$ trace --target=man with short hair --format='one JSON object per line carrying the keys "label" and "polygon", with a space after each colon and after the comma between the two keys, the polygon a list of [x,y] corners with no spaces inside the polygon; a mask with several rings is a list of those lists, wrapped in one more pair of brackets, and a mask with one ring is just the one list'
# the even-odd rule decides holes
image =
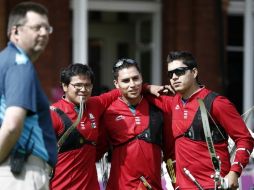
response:
{"label": "man with short hair", "polygon": [[106,190],[116,189],[127,190],[146,189],[161,190],[161,164],[162,158],[161,154],[163,122],[163,114],[159,109],[154,106],[149,104],[147,100],[141,94],[143,80],[140,70],[136,62],[130,59],[121,59],[113,65],[114,86],[123,94],[108,107],[103,116],[101,133],[100,133],[98,149],[98,158],[106,151],[107,151],[109,146],[113,146],[110,173]]}
{"label": "man with short hair", "polygon": [[[238,188],[238,179],[243,169],[247,164],[251,153],[253,149],[253,139],[241,117],[232,103],[227,98],[216,93],[199,84],[198,77],[198,69],[196,61],[191,53],[184,51],[176,51],[169,54],[167,62],[168,66],[168,77],[170,81],[170,85],[177,94],[173,97],[162,96],[150,100],[163,110],[172,110],[172,131],[175,142],[176,178],[176,186],[180,189],[215,189],[215,185],[219,185],[224,186],[223,181],[219,181],[215,184],[214,180],[211,176],[219,173],[221,177],[225,178],[228,183],[229,188],[234,190]],[[211,136],[206,136],[203,129],[202,112],[200,111],[198,99],[202,99],[211,118],[209,120],[209,129],[211,132]],[[236,145],[236,154],[232,163],[230,163],[230,156],[228,150],[228,137],[232,138]],[[206,139],[211,139],[208,144],[213,143],[216,155],[219,156],[219,162],[215,161],[213,148],[210,145],[208,150]],[[218,164],[221,164],[221,170],[219,169]],[[213,156],[213,161],[210,160]],[[214,172],[216,168],[217,173]]]}
{"label": "man with short hair", "polygon": [[31,2],[22,2],[14,7],[10,14],[8,24],[8,36],[10,40],[7,46],[0,54],[0,121],[1,125],[0,130],[0,179],[1,189],[36,190],[47,190],[49,181],[48,172],[49,166],[54,167],[56,163],[56,140],[52,126],[49,109],[49,104],[46,96],[41,87],[35,70],[33,64],[44,50],[48,42],[49,34],[52,33],[52,28],[49,23],[48,18],[48,11],[43,5]]}
{"label": "man with short hair", "polygon": [[100,95],[91,97],[94,81],[94,74],[91,68],[87,65],[76,63],[68,66],[61,71],[60,80],[64,94],[62,98],[51,105],[51,114],[55,131],[58,141],[58,160],[55,169],[54,176],[51,181],[50,186],[52,190],[99,190],[99,185],[97,175],[95,162],[96,160],[96,148],[100,119],[105,110],[120,94],[118,90],[114,90]]}

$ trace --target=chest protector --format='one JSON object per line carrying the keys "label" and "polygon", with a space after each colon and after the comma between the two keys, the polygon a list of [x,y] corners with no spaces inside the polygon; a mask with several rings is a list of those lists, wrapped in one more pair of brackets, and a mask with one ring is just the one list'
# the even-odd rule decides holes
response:
{"label": "chest protector", "polygon": [[[193,140],[198,141],[206,141],[205,138],[201,116],[201,112],[199,107],[198,110],[195,115],[192,123],[188,130],[182,135]],[[216,123],[216,125],[209,117],[209,122],[213,143],[219,143],[227,140],[228,138],[228,136],[223,127],[221,127],[221,125]],[[204,99],[204,103],[207,110],[210,114],[211,106],[214,100],[218,95],[218,94],[214,92],[210,92]]]}
{"label": "chest protector", "polygon": [[[76,128],[70,133],[70,134],[64,142],[60,148],[59,153],[60,153],[64,152],[81,148],[84,144],[96,145],[96,142],[85,139],[79,132]],[[69,117],[60,109],[55,107],[50,107],[50,109],[56,112],[61,119],[61,120],[64,125],[64,130],[62,134],[61,135],[57,135],[57,139],[58,141],[61,137],[68,129],[73,123]]]}
{"label": "chest protector", "polygon": [[155,106],[153,105],[149,105],[149,124],[148,128],[143,131],[143,132],[132,138],[131,138],[125,142],[122,143],[114,146],[115,147],[121,146],[130,142],[133,140],[138,139],[143,140],[149,143],[158,144],[156,145],[162,146],[162,138],[163,120],[163,114],[161,110]]}

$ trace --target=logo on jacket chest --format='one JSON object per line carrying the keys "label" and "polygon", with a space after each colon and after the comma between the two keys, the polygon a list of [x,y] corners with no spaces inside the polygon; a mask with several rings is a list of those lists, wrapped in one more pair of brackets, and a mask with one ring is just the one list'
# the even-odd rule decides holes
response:
{"label": "logo on jacket chest", "polygon": [[115,117],[115,121],[118,121],[126,119],[125,118],[125,116],[121,115],[117,115],[119,116]]}
{"label": "logo on jacket chest", "polygon": [[183,113],[183,118],[186,120],[188,117],[188,110],[184,110]]}
{"label": "logo on jacket chest", "polygon": [[80,123],[81,129],[86,129],[84,128],[89,127],[89,123],[90,123],[90,127],[94,129],[94,128],[98,127],[96,125],[96,120],[93,114],[91,113],[88,114],[89,121],[85,120],[81,121]]}
{"label": "logo on jacket chest", "polygon": [[[136,125],[140,125],[141,123],[141,118],[138,116],[133,116],[134,120]],[[119,115],[115,117],[115,121],[118,121],[125,120],[125,116],[121,115]]]}
{"label": "logo on jacket chest", "polygon": [[94,115],[91,113],[89,113],[89,118],[91,122],[91,128],[96,128],[96,121]]}
{"label": "logo on jacket chest", "polygon": [[141,123],[141,118],[137,116],[135,118],[135,123],[138,125],[142,124]]}
{"label": "logo on jacket chest", "polygon": [[175,107],[175,112],[177,117],[184,118],[182,119],[187,120],[189,115],[188,112],[188,110],[186,109],[180,109],[180,105],[179,107],[178,103]]}

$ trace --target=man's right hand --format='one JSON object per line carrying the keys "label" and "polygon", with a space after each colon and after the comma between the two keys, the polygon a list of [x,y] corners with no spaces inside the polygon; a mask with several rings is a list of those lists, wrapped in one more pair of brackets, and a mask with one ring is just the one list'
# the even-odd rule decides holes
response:
{"label": "man's right hand", "polygon": [[175,92],[171,86],[169,85],[163,85],[165,86],[159,85],[151,85],[145,84],[143,87],[144,91],[156,96],[157,97],[159,97],[161,95],[166,95],[173,94],[174,96]]}

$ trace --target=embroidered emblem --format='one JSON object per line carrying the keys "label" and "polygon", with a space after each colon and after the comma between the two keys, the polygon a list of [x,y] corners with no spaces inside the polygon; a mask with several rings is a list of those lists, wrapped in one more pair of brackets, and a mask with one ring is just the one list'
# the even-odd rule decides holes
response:
{"label": "embroidered emblem", "polygon": [[15,60],[15,62],[18,64],[16,65],[27,64],[28,60],[26,56],[22,54],[18,54],[17,52]]}
{"label": "embroidered emblem", "polygon": [[135,121],[137,125],[140,125],[141,124],[141,120],[140,117],[135,117]]}
{"label": "embroidered emblem", "polygon": [[95,119],[95,118],[92,113],[89,113],[89,118],[91,119]]}
{"label": "embroidered emblem", "polygon": [[184,110],[184,119],[187,119],[188,115],[188,111],[186,110]]}
{"label": "embroidered emblem", "polygon": [[81,129],[84,130],[85,128],[85,124],[83,120],[80,124]]}
{"label": "embroidered emblem", "polygon": [[94,115],[91,113],[89,113],[89,118],[91,122],[91,128],[96,128],[96,124]]}
{"label": "embroidered emblem", "polygon": [[180,106],[178,105],[176,105],[175,110],[179,110],[180,108]]}
{"label": "embroidered emblem", "polygon": [[122,115],[120,115],[116,117],[115,120],[116,121],[123,120],[125,117]]}

